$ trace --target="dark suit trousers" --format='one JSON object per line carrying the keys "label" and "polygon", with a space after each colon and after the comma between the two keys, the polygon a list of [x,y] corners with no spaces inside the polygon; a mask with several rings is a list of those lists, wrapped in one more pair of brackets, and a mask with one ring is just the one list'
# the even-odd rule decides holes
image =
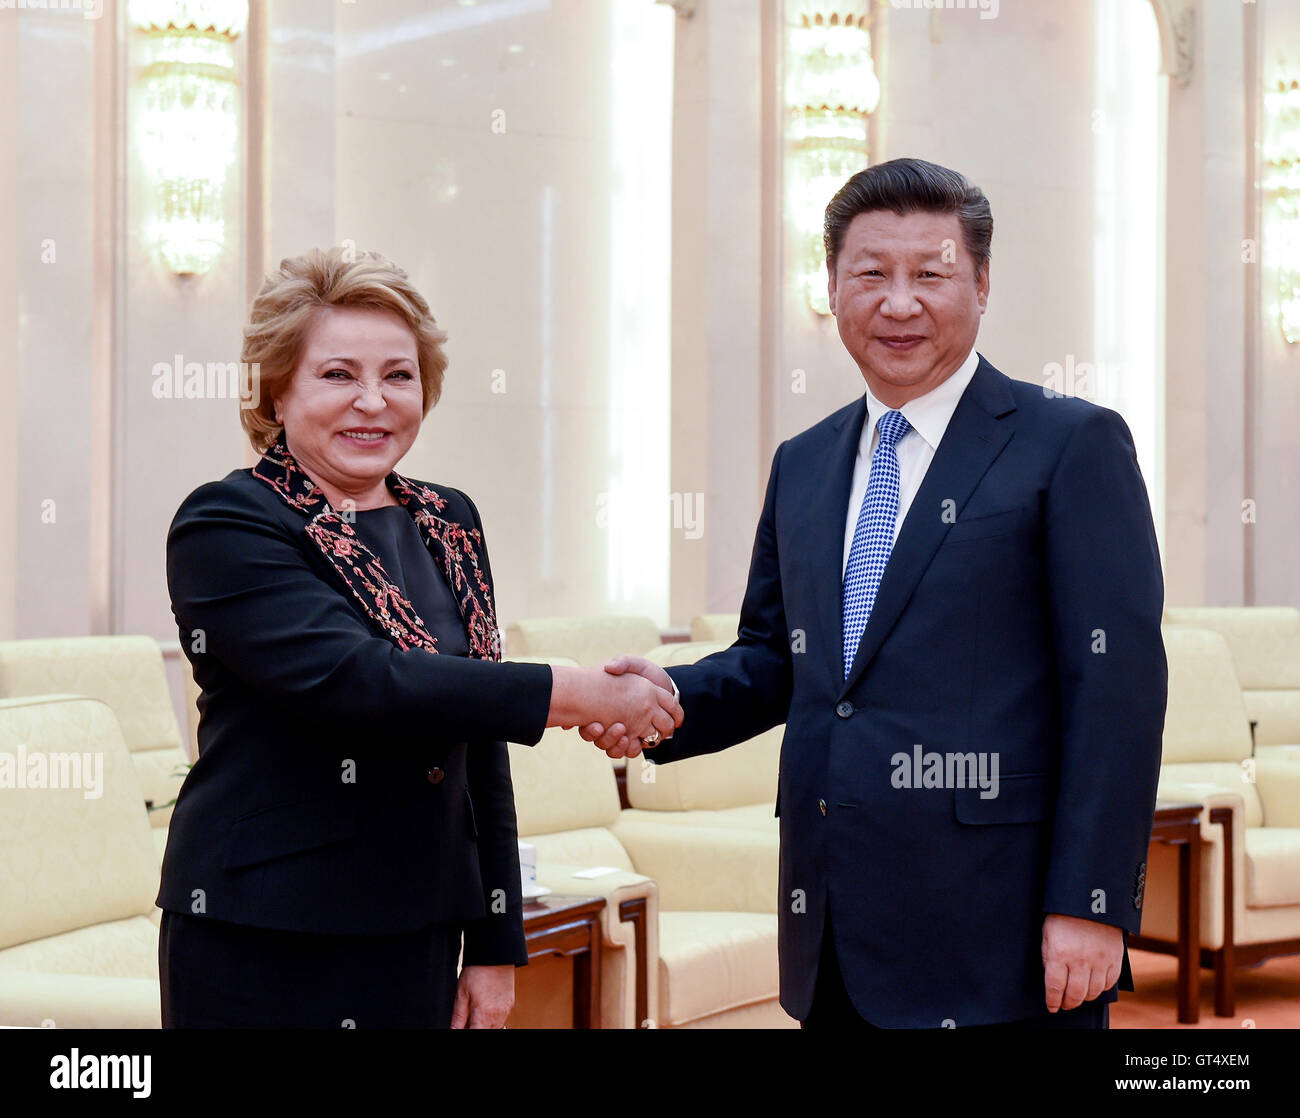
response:
{"label": "dark suit trousers", "polygon": [[455,995],[461,928],[437,924],[418,931],[387,935],[334,935],[263,929],[165,911],[161,918],[159,952],[163,1028],[449,1028]]}
{"label": "dark suit trousers", "polygon": [[[877,1028],[858,1014],[845,989],[831,930],[829,911],[826,917],[813,1003],[808,1017],[801,1023],[804,1029],[873,1029]],[[1107,1029],[1109,1025],[1109,1003],[1086,1002],[1073,1010],[1061,1010],[1054,1014],[1044,1011],[1040,1016],[1025,1020],[977,1026],[968,1026],[961,1031],[981,1031],[1014,1028],[1043,1029]]]}

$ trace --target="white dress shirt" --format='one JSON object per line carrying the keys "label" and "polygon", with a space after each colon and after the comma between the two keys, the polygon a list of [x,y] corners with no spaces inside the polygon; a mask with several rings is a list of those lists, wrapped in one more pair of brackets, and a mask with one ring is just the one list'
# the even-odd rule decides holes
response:
{"label": "white dress shirt", "polygon": [[[900,473],[898,511],[894,529],[895,540],[961,397],[970,383],[979,362],[979,354],[973,348],[966,359],[951,376],[927,393],[908,402],[899,409],[911,427],[895,444]],[[867,409],[855,462],[844,537],[842,573],[846,570],[861,506],[867,490],[872,456],[879,442],[878,422],[881,416],[891,409],[879,401],[867,386],[865,393]]]}

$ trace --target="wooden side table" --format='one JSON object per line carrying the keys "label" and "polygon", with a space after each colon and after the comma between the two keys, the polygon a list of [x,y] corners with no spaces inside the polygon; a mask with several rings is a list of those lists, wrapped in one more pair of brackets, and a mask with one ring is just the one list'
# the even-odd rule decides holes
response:
{"label": "wooden side table", "polygon": [[523,909],[524,929],[529,959],[551,954],[572,958],[574,967],[573,996],[575,1030],[601,1028],[601,963],[602,937],[600,918],[606,903],[604,898],[552,894],[525,902]]}
{"label": "wooden side table", "polygon": [[1200,820],[1202,804],[1158,801],[1155,808],[1151,841],[1179,846],[1178,894],[1178,938],[1175,946],[1140,935],[1129,940],[1130,947],[1177,955],[1177,1019],[1179,1023],[1194,1024],[1199,1020],[1199,1007],[1201,844]]}

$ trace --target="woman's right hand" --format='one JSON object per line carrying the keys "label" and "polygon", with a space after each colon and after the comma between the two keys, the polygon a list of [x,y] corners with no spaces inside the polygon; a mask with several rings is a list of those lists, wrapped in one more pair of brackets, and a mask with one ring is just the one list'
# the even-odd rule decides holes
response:
{"label": "woman's right hand", "polygon": [[634,757],[641,752],[641,740],[657,732],[660,738],[669,737],[682,722],[684,712],[672,692],[635,673],[612,675],[601,669],[553,666],[551,705],[547,725],[568,728],[598,723],[608,726],[619,724],[625,727],[629,744],[616,755]]}

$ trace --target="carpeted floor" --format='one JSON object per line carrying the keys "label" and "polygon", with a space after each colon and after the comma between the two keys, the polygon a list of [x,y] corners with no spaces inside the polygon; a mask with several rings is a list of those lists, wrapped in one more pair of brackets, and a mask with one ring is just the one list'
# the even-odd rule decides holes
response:
{"label": "carpeted floor", "polygon": [[1300,955],[1276,958],[1254,967],[1238,967],[1236,973],[1237,986],[1236,1013],[1232,1018],[1215,1017],[1213,1006],[1213,973],[1207,969],[1201,969],[1200,1021],[1195,1025],[1179,1025],[1176,1020],[1176,961],[1173,957],[1136,950],[1129,952],[1137,994],[1121,993],[1119,1002],[1111,1007],[1111,1028],[1149,1028],[1222,1029],[1250,1027],[1266,1028],[1300,1028]]}

